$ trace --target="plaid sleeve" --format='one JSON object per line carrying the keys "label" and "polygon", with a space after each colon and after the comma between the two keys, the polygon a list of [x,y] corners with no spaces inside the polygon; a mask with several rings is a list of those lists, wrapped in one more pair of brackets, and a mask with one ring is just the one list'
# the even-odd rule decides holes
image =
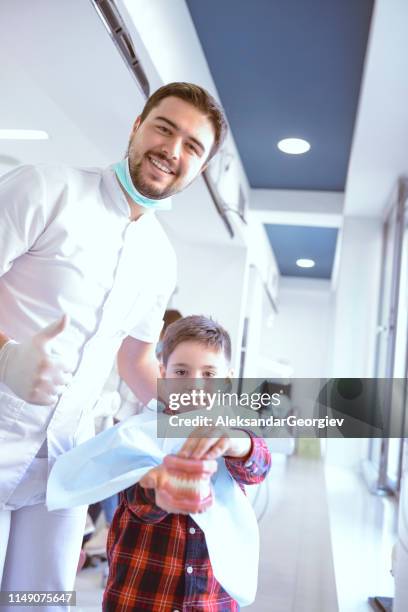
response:
{"label": "plaid sleeve", "polygon": [[147,489],[136,483],[135,485],[127,489],[124,493],[124,497],[127,505],[131,513],[144,522],[149,523],[157,523],[164,519],[168,514],[168,513],[155,504],[155,496],[154,489]]}
{"label": "plaid sleeve", "polygon": [[246,430],[251,439],[251,450],[249,455],[243,458],[239,458],[225,457],[225,462],[228,469],[234,479],[240,484],[246,485],[257,484],[263,481],[269,471],[271,463],[271,457],[270,452],[265,442],[262,438],[256,436],[251,432]]}

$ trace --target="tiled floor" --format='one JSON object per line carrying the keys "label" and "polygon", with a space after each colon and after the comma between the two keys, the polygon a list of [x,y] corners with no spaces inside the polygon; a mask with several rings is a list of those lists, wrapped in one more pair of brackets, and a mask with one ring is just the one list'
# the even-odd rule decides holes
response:
{"label": "tiled floor", "polygon": [[[261,550],[258,595],[255,603],[247,608],[248,612],[368,612],[367,596],[374,594],[392,595],[392,579],[389,573],[390,552],[395,532],[395,506],[389,499],[373,497],[357,475],[345,468],[326,467],[318,460],[276,456],[267,482],[257,492],[251,491],[250,496],[254,501],[257,514],[260,518]],[[95,612],[101,609],[102,590],[101,585],[102,568],[89,568],[82,571],[77,580],[77,612]]]}

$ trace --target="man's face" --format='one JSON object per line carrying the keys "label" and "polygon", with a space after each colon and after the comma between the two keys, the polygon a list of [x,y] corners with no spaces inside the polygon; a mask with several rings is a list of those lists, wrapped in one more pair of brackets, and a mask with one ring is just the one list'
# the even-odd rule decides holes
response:
{"label": "man's face", "polygon": [[214,142],[214,129],[209,118],[192,105],[174,96],[165,98],[153,109],[142,123],[137,118],[132,132],[128,150],[130,174],[135,187],[144,195],[153,199],[163,199],[184,189],[192,182],[205,167],[205,163]]}

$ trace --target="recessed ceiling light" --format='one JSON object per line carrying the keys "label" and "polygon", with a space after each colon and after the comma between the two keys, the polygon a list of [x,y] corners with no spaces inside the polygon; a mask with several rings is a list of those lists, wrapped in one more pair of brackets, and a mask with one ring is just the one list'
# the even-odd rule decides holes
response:
{"label": "recessed ceiling light", "polygon": [[301,258],[296,260],[296,264],[298,267],[305,268],[311,268],[315,266],[315,261],[311,259]]}
{"label": "recessed ceiling light", "polygon": [[42,130],[11,129],[0,129],[0,139],[5,140],[45,140],[49,139],[48,133]]}
{"label": "recessed ceiling light", "polygon": [[282,152],[295,155],[302,154],[310,150],[311,146],[309,142],[305,140],[297,138],[287,138],[278,142],[278,147]]}

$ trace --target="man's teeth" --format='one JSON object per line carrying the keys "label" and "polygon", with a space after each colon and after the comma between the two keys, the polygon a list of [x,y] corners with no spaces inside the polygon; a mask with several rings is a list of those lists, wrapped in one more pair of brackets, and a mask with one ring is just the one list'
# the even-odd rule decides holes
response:
{"label": "man's teeth", "polygon": [[201,496],[205,496],[209,494],[209,482],[207,481],[196,480],[181,478],[175,476],[169,475],[169,481],[171,485],[175,488],[180,489],[186,489],[191,490],[195,492]]}
{"label": "man's teeth", "polygon": [[154,165],[161,170],[169,174],[171,174],[172,173],[170,169],[159,162],[159,161],[152,157],[149,157],[150,160],[153,164]]}

